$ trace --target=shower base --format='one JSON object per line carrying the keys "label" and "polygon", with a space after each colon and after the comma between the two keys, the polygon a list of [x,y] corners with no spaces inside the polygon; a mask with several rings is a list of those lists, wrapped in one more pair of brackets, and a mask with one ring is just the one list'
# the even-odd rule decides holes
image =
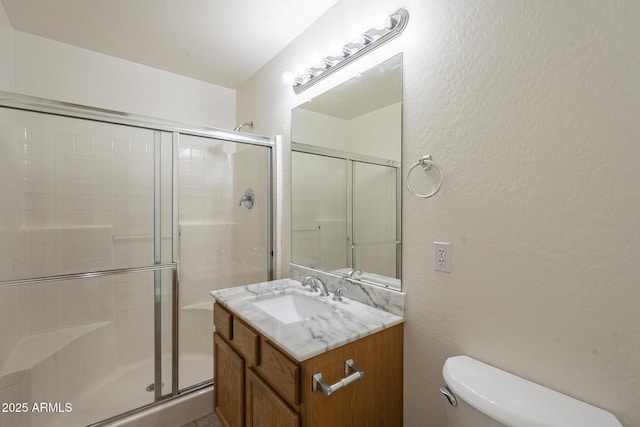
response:
{"label": "shower base", "polygon": [[[149,372],[153,372],[153,361],[134,364],[119,370],[110,378],[105,378],[102,383],[80,395],[73,403],[73,411],[67,414],[59,414],[49,417],[49,424],[41,424],[53,427],[84,426],[145,405],[153,402],[153,392],[146,391],[147,384],[154,379],[149,377]],[[171,426],[182,425],[213,411],[213,405],[212,386],[210,391],[201,392],[188,399],[175,399],[148,412],[146,421],[155,420],[150,424],[139,424],[161,426],[160,422],[173,421],[165,425]],[[210,355],[186,355],[182,364],[181,374],[188,378],[200,378],[203,372],[211,371]],[[140,414],[113,424],[120,426],[128,426],[137,419],[142,419]],[[211,396],[204,399],[209,403],[201,402],[199,407],[193,407],[192,399],[203,400],[202,394]],[[169,384],[165,384],[165,391],[169,392]],[[187,408],[181,407],[187,404]]]}
{"label": "shower base", "polygon": [[[55,406],[49,408],[49,412],[38,413],[32,410],[33,402],[29,402],[29,409],[24,413],[3,414],[3,420],[16,427],[61,427],[86,426],[114,416],[153,403],[154,393],[145,390],[153,379],[153,361],[149,360],[117,368],[108,375],[104,375],[85,390],[81,391],[67,402],[49,402]],[[183,395],[111,424],[115,426],[163,426],[172,427],[181,426],[213,412],[213,386],[209,386],[197,391]],[[206,374],[211,379],[212,364],[210,355],[193,353],[182,356],[180,367],[180,372],[185,381],[201,381]],[[170,380],[164,386],[163,393],[170,393]]]}

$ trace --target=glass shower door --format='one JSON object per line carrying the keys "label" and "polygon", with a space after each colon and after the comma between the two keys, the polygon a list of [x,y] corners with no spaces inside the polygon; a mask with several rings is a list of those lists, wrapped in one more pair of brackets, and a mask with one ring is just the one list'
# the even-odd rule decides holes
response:
{"label": "glass shower door", "polygon": [[[201,136],[181,135],[179,145],[179,234],[180,238],[179,353],[179,388],[184,389],[211,379],[213,375],[212,309],[213,301],[209,293],[212,290],[266,281],[271,279],[270,214],[270,147],[227,141]],[[253,193],[252,203],[240,201],[249,188]]]}
{"label": "glass shower door", "polygon": [[0,425],[23,426],[87,425],[153,402],[172,392],[171,320],[173,271],[172,232],[172,133],[154,130],[0,107],[0,238],[0,402],[28,402],[27,411],[0,414]]}

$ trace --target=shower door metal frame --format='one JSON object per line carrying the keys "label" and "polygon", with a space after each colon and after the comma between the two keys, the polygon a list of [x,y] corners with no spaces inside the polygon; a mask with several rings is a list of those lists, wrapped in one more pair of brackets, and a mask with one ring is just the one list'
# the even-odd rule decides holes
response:
{"label": "shower door metal frame", "polygon": [[[99,277],[138,272],[154,271],[154,327],[155,401],[151,403],[94,424],[92,426],[105,425],[142,411],[183,394],[201,389],[212,384],[213,379],[179,391],[178,384],[178,356],[179,274],[180,269],[179,250],[179,197],[178,152],[180,135],[190,135],[252,145],[267,147],[267,226],[268,230],[267,243],[267,280],[273,280],[274,244],[273,199],[273,151],[276,147],[272,138],[227,130],[186,124],[128,113],[0,91],[0,108],[4,108],[111,124],[146,129],[154,131],[154,147],[158,147],[161,132],[172,133],[172,195],[173,199],[172,224],[172,263],[163,263],[159,256],[160,228],[159,213],[157,209],[159,202],[160,184],[158,178],[158,153],[154,153],[154,259],[154,265],[137,267],[65,274],[31,278],[0,281],[0,287],[25,285],[44,282]],[[172,270],[172,365],[171,394],[161,395],[161,339],[158,324],[160,320],[159,310],[160,300],[156,294],[159,284],[159,276],[163,270]]]}

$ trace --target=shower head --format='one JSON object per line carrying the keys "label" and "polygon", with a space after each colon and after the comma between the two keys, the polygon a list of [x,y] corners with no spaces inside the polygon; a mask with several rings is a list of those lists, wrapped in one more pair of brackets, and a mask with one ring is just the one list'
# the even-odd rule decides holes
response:
{"label": "shower head", "polygon": [[250,122],[246,122],[241,124],[234,129],[234,131],[239,132],[243,127],[247,126],[251,128],[255,127],[254,126],[254,122],[252,121]]}

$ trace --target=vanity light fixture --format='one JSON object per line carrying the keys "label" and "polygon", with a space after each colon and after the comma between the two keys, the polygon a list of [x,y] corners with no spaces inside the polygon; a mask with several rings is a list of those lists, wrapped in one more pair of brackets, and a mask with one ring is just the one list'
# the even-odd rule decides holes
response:
{"label": "vanity light fixture", "polygon": [[291,71],[285,71],[282,76],[283,83],[293,87],[294,93],[299,94],[319,81],[355,60],[385,43],[400,35],[408,23],[409,15],[406,9],[400,9],[389,16],[383,15],[377,17],[373,27],[362,33],[357,32],[350,36],[350,40],[346,44],[333,46],[327,57],[316,53],[312,61],[312,65],[307,68],[301,67],[295,73]]}

